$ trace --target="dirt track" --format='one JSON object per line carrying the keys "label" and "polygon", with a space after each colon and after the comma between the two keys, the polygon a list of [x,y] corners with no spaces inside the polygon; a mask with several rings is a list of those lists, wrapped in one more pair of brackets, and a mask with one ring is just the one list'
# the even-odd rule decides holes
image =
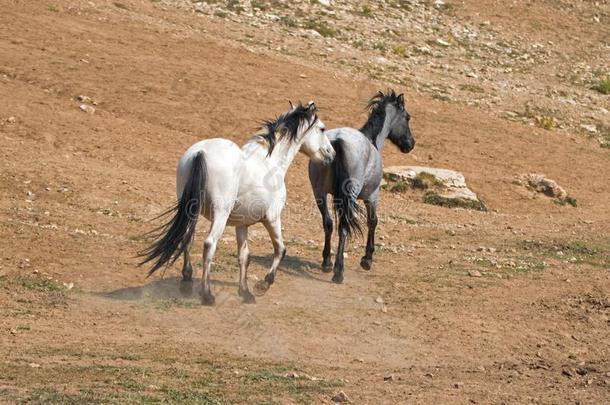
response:
{"label": "dirt track", "polygon": [[[213,278],[218,304],[214,309],[199,306],[196,291],[186,297],[178,290],[178,267],[147,280],[133,255],[147,243],[138,236],[150,228],[149,219],[173,202],[175,161],[190,143],[205,137],[224,136],[241,143],[257,129],[257,122],[287,109],[287,100],[315,100],[328,127],[362,124],[366,99],[386,85],[273,55],[253,53],[222,42],[222,23],[148,1],[124,1],[130,12],[109,2],[6,2],[0,20],[0,234],[2,250],[0,276],[0,401],[62,402],[329,403],[334,393],[344,390],[354,403],[605,403],[610,396],[610,220],[608,216],[610,153],[592,140],[502,120],[480,110],[437,101],[404,87],[417,145],[413,154],[404,155],[388,144],[384,150],[384,165],[415,164],[458,169],[491,209],[485,213],[423,205],[420,193],[381,193],[379,243],[372,272],[358,268],[364,242],[354,240],[347,251],[345,285],[336,286],[319,268],[323,235],[305,174],[307,160],[298,156],[287,178],[289,201],[284,220],[288,254],[275,285],[251,307],[237,300],[237,263],[232,229],[227,230],[218,250]],[[577,197],[578,207],[559,206],[511,182],[517,174],[543,172]],[[261,277],[270,263],[272,248],[262,226],[251,232],[252,274]],[[94,115],[79,110],[79,94],[96,101]],[[195,246],[201,246],[202,226]],[[75,283],[69,292],[62,283]],[[482,277],[468,276],[475,269]]]}

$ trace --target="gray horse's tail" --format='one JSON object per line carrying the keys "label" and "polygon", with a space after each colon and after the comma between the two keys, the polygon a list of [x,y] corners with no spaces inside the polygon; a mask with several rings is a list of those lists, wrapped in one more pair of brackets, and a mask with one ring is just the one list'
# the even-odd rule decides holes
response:
{"label": "gray horse's tail", "polygon": [[336,153],[335,159],[332,164],[334,177],[334,192],[333,205],[338,224],[338,229],[347,229],[347,235],[351,236],[355,233],[362,235],[362,230],[359,218],[362,216],[362,210],[356,202],[357,196],[354,183],[350,176],[345,159],[344,143],[339,138],[331,143]]}
{"label": "gray horse's tail", "polygon": [[172,207],[158,217],[165,217],[172,215],[168,221],[146,234],[154,236],[154,242],[145,250],[138,252],[138,257],[143,257],[143,261],[139,265],[154,262],[148,273],[149,276],[163,266],[173,264],[188,248],[193,238],[198,218],[202,209],[202,191],[205,185],[207,169],[203,152],[199,151],[192,160],[190,172],[179,201]]}

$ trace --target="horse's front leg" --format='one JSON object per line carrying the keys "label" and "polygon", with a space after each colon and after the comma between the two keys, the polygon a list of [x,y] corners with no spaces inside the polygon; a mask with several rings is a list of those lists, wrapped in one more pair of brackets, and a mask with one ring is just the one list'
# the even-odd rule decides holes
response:
{"label": "horse's front leg", "polygon": [[361,259],[360,264],[362,268],[366,270],[370,270],[372,265],[373,256],[374,250],[375,236],[375,232],[378,221],[376,214],[376,200],[365,200],[366,209],[367,213],[367,219],[368,233],[365,254]]}
{"label": "horse's front leg", "polygon": [[328,210],[326,194],[322,196],[316,196],[316,203],[322,215],[325,238],[323,253],[322,272],[329,272],[332,270],[331,251],[331,246],[333,227],[333,222]]}
{"label": "horse's front leg", "polygon": [[238,258],[240,270],[239,281],[239,288],[238,293],[243,299],[244,303],[255,303],[255,297],[249,290],[247,282],[247,268],[249,264],[249,250],[247,242],[248,228],[247,226],[236,226],[236,236],[238,251]]}
{"label": "horse's front leg", "polygon": [[286,251],[281,232],[281,220],[279,217],[275,220],[271,221],[264,221],[263,224],[267,230],[272,241],[274,249],[273,264],[263,280],[257,283],[257,289],[262,292],[266,291],[275,280],[276,274],[281,261],[286,256]]}

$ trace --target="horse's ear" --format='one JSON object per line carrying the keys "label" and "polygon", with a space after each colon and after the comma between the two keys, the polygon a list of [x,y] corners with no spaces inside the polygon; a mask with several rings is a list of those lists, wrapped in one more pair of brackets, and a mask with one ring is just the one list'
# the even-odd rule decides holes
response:
{"label": "horse's ear", "polygon": [[315,113],[317,110],[317,108],[314,102],[312,101],[311,100],[308,104],[308,111],[311,113]]}
{"label": "horse's ear", "polygon": [[294,109],[294,107],[293,103],[289,100],[288,101],[291,109]]}
{"label": "horse's ear", "polygon": [[398,103],[402,106],[404,106],[404,93],[400,93],[402,94],[398,95],[397,99]]}

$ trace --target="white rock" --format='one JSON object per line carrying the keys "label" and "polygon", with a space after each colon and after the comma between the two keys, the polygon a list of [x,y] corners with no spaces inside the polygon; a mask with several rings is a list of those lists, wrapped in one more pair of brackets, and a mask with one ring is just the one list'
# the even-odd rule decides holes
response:
{"label": "white rock", "polygon": [[89,105],[83,104],[79,106],[80,110],[87,113],[91,114],[95,113],[95,108]]}
{"label": "white rock", "polygon": [[462,199],[476,201],[480,201],[476,193],[469,189],[462,174],[453,170],[418,166],[392,166],[384,169],[384,176],[390,180],[395,179],[400,179],[405,182],[412,185],[416,177],[421,173],[426,173],[432,175],[439,183],[442,189],[438,194],[444,198],[457,199]]}

